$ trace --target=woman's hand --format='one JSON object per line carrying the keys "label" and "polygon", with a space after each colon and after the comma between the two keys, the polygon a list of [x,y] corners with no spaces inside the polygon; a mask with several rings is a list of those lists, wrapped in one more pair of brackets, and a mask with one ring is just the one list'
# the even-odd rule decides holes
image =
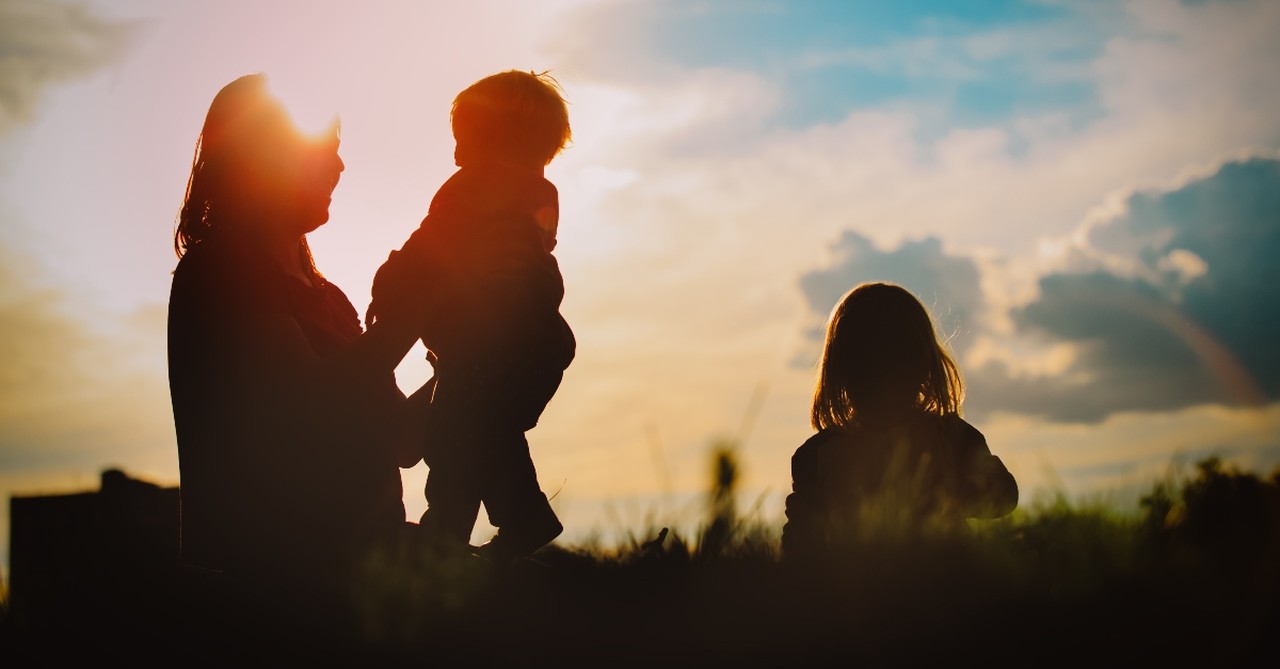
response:
{"label": "woman's hand", "polygon": [[405,469],[414,467],[422,460],[426,442],[429,437],[429,427],[431,407],[431,401],[438,377],[433,376],[411,395],[405,399],[398,416],[398,428],[391,436],[393,449],[398,466]]}

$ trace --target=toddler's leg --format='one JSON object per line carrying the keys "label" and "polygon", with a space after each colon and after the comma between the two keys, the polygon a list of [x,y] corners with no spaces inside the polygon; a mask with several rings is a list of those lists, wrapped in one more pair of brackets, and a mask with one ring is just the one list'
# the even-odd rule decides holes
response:
{"label": "toddler's leg", "polygon": [[[457,467],[437,462],[436,466],[429,464],[430,469],[424,491],[428,506],[419,523],[434,535],[447,542],[469,543],[478,514],[481,501],[480,486],[468,467]],[[463,449],[469,446],[459,444]]]}
{"label": "toddler's leg", "polygon": [[482,488],[484,503],[491,522],[500,532],[485,548],[487,552],[506,558],[524,557],[549,543],[562,533],[563,527],[538,484],[536,471],[531,458],[527,440],[523,432],[509,431],[492,435]]}
{"label": "toddler's leg", "polygon": [[[478,515],[482,495],[481,482],[487,437],[476,426],[484,422],[475,409],[474,382],[464,376],[451,376],[439,383],[432,399],[431,421],[423,459],[429,470],[424,492],[428,506],[419,523],[431,533],[445,541],[468,544]],[[437,366],[437,378],[441,378],[441,368]]]}

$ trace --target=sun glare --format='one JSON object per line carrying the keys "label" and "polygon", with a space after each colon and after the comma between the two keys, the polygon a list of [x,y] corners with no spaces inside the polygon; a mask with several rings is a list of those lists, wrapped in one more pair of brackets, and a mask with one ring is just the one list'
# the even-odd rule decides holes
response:
{"label": "sun glare", "polygon": [[327,130],[339,118],[339,106],[330,86],[326,86],[321,82],[309,82],[291,77],[268,74],[271,89],[284,105],[291,116],[298,130],[307,135],[315,135]]}

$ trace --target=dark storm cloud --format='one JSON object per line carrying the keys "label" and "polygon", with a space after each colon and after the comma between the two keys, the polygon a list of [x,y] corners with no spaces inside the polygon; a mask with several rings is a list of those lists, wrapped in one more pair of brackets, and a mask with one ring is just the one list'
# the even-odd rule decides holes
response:
{"label": "dark storm cloud", "polygon": [[1128,216],[1094,233],[1095,245],[1104,250],[1124,237],[1155,239],[1138,253],[1147,265],[1156,267],[1172,252],[1188,251],[1202,260],[1208,272],[1177,291],[1165,291],[1191,322],[1203,326],[1254,375],[1268,397],[1280,395],[1280,289],[1280,170],[1280,161],[1267,158],[1225,164],[1215,175],[1166,194],[1138,194],[1131,199]]}
{"label": "dark storm cloud", "polygon": [[[911,291],[930,309],[939,330],[944,336],[953,336],[951,344],[957,352],[966,349],[973,339],[967,335],[979,322],[983,302],[978,267],[972,259],[946,254],[940,240],[934,237],[905,242],[896,249],[881,252],[868,239],[853,231],[846,231],[830,248],[835,260],[829,267],[803,274],[799,282],[815,325],[806,332],[807,338],[820,344],[823,336],[823,322],[842,296],[859,283],[877,281],[899,284]],[[797,363],[807,367],[812,361],[807,355]]]}
{"label": "dark storm cloud", "polygon": [[120,58],[131,42],[136,29],[135,24],[109,21],[92,15],[84,6],[61,0],[4,0],[0,5],[0,136],[19,124],[30,122],[36,115],[41,94],[46,87],[83,77]]}
{"label": "dark storm cloud", "polygon": [[1224,164],[1216,173],[1169,192],[1142,192],[1129,197],[1126,214],[1090,231],[1089,240],[1092,251],[1133,261],[1125,277],[1103,269],[1043,276],[1037,299],[1012,313],[1020,331],[1081,345],[1082,356],[1059,379],[1013,380],[997,364],[969,373],[974,404],[986,408],[1038,414],[1055,420],[1093,422],[1120,410],[1174,410],[1204,403],[1247,405],[1280,399],[1280,233],[1280,161],[1254,159]]}

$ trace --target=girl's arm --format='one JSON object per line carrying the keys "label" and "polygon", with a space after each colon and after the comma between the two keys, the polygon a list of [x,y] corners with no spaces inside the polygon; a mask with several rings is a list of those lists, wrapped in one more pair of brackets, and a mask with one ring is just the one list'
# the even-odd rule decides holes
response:
{"label": "girl's arm", "polygon": [[978,460],[971,480],[978,492],[978,498],[974,508],[974,518],[998,518],[1011,513],[1017,506],[1019,493],[1016,481],[998,456],[991,455]]}
{"label": "girl's arm", "polygon": [[984,436],[976,429],[966,423],[966,434],[965,445],[968,456],[965,471],[965,482],[971,492],[969,518],[999,518],[1012,512],[1017,506],[1019,493],[1016,481],[1000,459],[991,453]]}
{"label": "girl's arm", "polygon": [[784,558],[793,558],[813,557],[821,551],[823,531],[821,520],[822,513],[817,478],[818,473],[811,446],[807,444],[798,448],[791,460],[793,490],[785,499],[785,522],[782,530],[781,545]]}

